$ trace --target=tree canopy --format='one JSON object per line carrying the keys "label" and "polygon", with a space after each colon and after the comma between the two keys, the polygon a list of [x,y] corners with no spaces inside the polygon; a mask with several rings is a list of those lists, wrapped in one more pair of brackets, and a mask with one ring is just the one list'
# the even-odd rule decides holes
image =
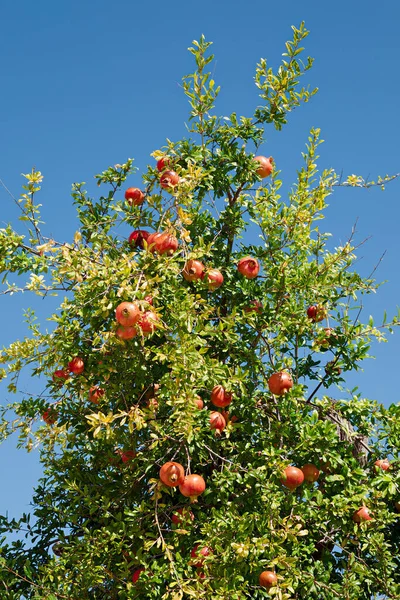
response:
{"label": "tree canopy", "polygon": [[[301,84],[314,61],[304,57],[302,44],[308,33],[303,23],[294,32],[277,71],[261,58],[254,79],[260,99],[251,116],[216,116],[214,107],[219,90],[208,69],[213,58],[204,35],[190,47],[196,70],[182,80],[190,105],[188,136],[156,150],[140,184],[132,158],[96,175],[100,195],[90,198],[83,183],[73,184],[72,195],[80,225],[69,244],[47,237],[37,201],[43,174],[32,169],[18,203],[29,234],[21,234],[12,224],[0,230],[0,262],[3,294],[30,292],[46,298],[56,294],[61,298],[48,331],[39,325],[32,309],[26,313],[29,335],[1,350],[2,376],[18,399],[2,409],[1,438],[17,432],[20,445],[30,450],[39,446],[44,475],[34,493],[32,513],[17,520],[1,517],[0,596],[9,600],[32,599],[251,599],[365,600],[400,597],[400,406],[384,406],[359,394],[345,391],[346,375],[368,358],[372,340],[382,341],[399,319],[363,322],[362,297],[379,288],[373,276],[363,278],[355,268],[357,244],[352,235],[345,244],[333,248],[319,224],[334,188],[382,186],[396,176],[387,176],[368,182],[355,174],[343,179],[334,169],[317,170],[320,130],[311,129],[303,154],[303,165],[287,197],[281,197],[280,164],[259,153],[267,125],[280,131],[287,123],[289,113],[311,99],[317,91]],[[42,394],[21,392],[17,382],[25,369],[42,384]],[[122,224],[133,228],[128,240],[120,234]]]}

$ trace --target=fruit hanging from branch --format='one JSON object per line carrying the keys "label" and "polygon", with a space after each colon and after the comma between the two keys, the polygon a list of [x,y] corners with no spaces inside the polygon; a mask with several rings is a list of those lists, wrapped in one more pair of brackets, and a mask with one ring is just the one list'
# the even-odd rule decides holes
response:
{"label": "fruit hanging from branch", "polygon": [[131,327],[137,324],[141,317],[140,308],[136,303],[132,302],[123,302],[117,306],[115,313],[116,319],[118,323],[124,327]]}
{"label": "fruit hanging from branch", "polygon": [[129,205],[139,206],[143,204],[145,197],[145,195],[139,188],[133,187],[129,188],[125,191],[125,199]]}
{"label": "fruit hanging from branch", "polygon": [[209,291],[213,291],[217,289],[223,284],[224,278],[221,272],[217,269],[210,269],[206,272],[205,277],[205,279],[207,283]]}
{"label": "fruit hanging from branch", "polygon": [[194,400],[194,403],[196,407],[200,410],[203,409],[204,405],[204,403],[202,399],[199,395],[197,395]]}
{"label": "fruit hanging from branch", "polygon": [[147,249],[153,253],[157,253],[161,255],[172,255],[177,249],[179,245],[177,238],[173,235],[166,231],[164,232],[156,232],[149,235],[147,239]]}
{"label": "fruit hanging from branch", "polygon": [[136,584],[138,581],[142,572],[145,571],[145,568],[141,567],[141,568],[136,569],[132,575],[131,579],[133,584]]}
{"label": "fruit hanging from branch", "polygon": [[238,263],[237,268],[240,274],[241,274],[248,279],[252,279],[256,278],[259,272],[260,266],[258,260],[253,257],[247,256],[240,259]]}
{"label": "fruit hanging from branch", "polygon": [[100,399],[105,395],[105,390],[96,384],[95,386],[92,386],[89,390],[89,401],[95,404],[98,404]]}
{"label": "fruit hanging from branch", "polygon": [[84,371],[85,367],[83,359],[80,357],[75,357],[68,363],[68,367],[69,371],[75,374],[80,374]]}
{"label": "fruit hanging from branch", "polygon": [[171,164],[171,160],[170,157],[166,156],[164,156],[158,160],[156,165],[159,172],[163,172],[165,169],[169,168]]}
{"label": "fruit hanging from branch", "polygon": [[326,318],[327,314],[327,311],[325,307],[320,305],[311,305],[307,310],[307,315],[310,320],[314,322],[319,322]]}
{"label": "fruit hanging from branch", "polygon": [[69,371],[65,369],[57,369],[53,374],[53,381],[56,383],[61,384],[70,377]]}
{"label": "fruit hanging from branch", "polygon": [[213,552],[211,548],[207,546],[202,547],[198,544],[194,546],[191,552],[191,565],[196,568],[200,568],[203,567],[206,557],[210,556]]}
{"label": "fruit hanging from branch", "polygon": [[192,511],[191,511],[186,507],[184,508],[180,508],[175,512],[173,514],[171,518],[173,524],[178,525],[180,526],[189,524],[194,521],[195,517]]}
{"label": "fruit hanging from branch", "polygon": [[267,570],[262,572],[259,576],[259,585],[267,589],[268,590],[277,585],[278,580],[275,572]]}
{"label": "fruit hanging from branch", "polygon": [[159,326],[160,319],[159,315],[153,311],[145,311],[141,316],[138,324],[144,336],[152,334]]}
{"label": "fruit hanging from branch", "polygon": [[180,182],[180,178],[178,174],[174,171],[170,170],[165,170],[160,177],[160,184],[162,188],[168,191],[173,192],[175,188],[179,183]]}
{"label": "fruit hanging from branch", "polygon": [[204,492],[206,488],[206,484],[202,476],[196,474],[192,474],[185,477],[183,483],[179,484],[179,489],[182,495],[190,498],[192,502],[195,502],[198,496],[199,496]]}
{"label": "fruit hanging from branch", "polygon": [[56,423],[58,416],[56,409],[51,407],[42,413],[42,418],[44,422],[48,425],[52,425]]}
{"label": "fruit hanging from branch", "polygon": [[366,506],[363,506],[357,510],[353,513],[353,517],[352,517],[354,522],[359,523],[369,521],[373,519],[369,510]]}
{"label": "fruit hanging from branch", "polygon": [[138,331],[136,326],[130,326],[126,327],[122,326],[118,326],[115,332],[115,333],[118,338],[122,340],[128,340],[132,339],[138,335]]}
{"label": "fruit hanging from branch", "polygon": [[254,161],[258,163],[259,165],[256,171],[258,175],[262,178],[265,178],[271,175],[273,171],[273,160],[272,156],[268,158],[269,157],[261,156],[256,156],[255,158],[254,156]]}
{"label": "fruit hanging from branch", "polygon": [[161,468],[159,472],[159,477],[163,484],[169,487],[176,487],[180,485],[184,482],[185,478],[185,474],[183,466],[179,463],[171,461],[164,464]]}
{"label": "fruit hanging from branch", "polygon": [[250,301],[249,305],[245,306],[244,310],[246,313],[255,312],[259,314],[261,314],[263,309],[263,307],[262,303],[258,300],[254,299],[255,300]]}
{"label": "fruit hanging from branch", "polygon": [[128,239],[128,242],[134,247],[143,249],[144,247],[144,242],[148,240],[150,233],[145,230],[134,230],[130,235]]}
{"label": "fruit hanging from branch", "polygon": [[313,464],[309,463],[306,463],[301,469],[303,473],[305,482],[313,483],[317,481],[319,477],[320,473],[320,472],[317,467]]}
{"label": "fruit hanging from branch", "polygon": [[183,270],[182,274],[185,280],[190,282],[201,279],[203,278],[205,269],[203,263],[199,262],[201,261],[191,259],[191,260],[187,261]]}
{"label": "fruit hanging from branch", "polygon": [[211,393],[211,397],[210,398],[212,403],[215,406],[222,408],[226,407],[232,402],[233,396],[232,392],[228,392],[222,385],[215,385]]}
{"label": "fruit hanging from branch", "polygon": [[390,464],[389,460],[385,458],[386,459],[380,459],[376,461],[375,461],[374,465],[376,469],[376,471],[382,470],[385,471],[389,469],[390,468]]}
{"label": "fruit hanging from branch", "polygon": [[303,471],[297,467],[291,466],[287,466],[283,472],[281,479],[281,483],[291,491],[293,491],[303,483],[305,477]]}
{"label": "fruit hanging from branch", "polygon": [[284,394],[288,392],[293,386],[293,381],[291,375],[285,371],[283,371],[274,373],[269,377],[268,382],[268,387],[272,394],[279,396]]}
{"label": "fruit hanging from branch", "polygon": [[216,431],[214,432],[218,435],[224,430],[226,426],[226,422],[225,419],[221,413],[216,411],[214,411],[210,413],[210,419],[209,417],[210,424],[210,428]]}

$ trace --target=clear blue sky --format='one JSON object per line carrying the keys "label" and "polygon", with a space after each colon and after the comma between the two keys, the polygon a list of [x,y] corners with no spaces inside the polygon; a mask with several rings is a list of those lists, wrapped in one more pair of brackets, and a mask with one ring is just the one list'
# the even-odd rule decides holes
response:
{"label": "clear blue sky", "polygon": [[[77,226],[70,196],[71,182],[86,181],[95,194],[92,175],[131,156],[142,171],[151,160],[149,153],[163,145],[165,138],[178,139],[184,135],[188,109],[180,84],[182,75],[194,69],[187,47],[203,33],[213,42],[216,59],[214,77],[222,87],[217,113],[250,115],[258,99],[252,79],[256,62],[263,56],[273,65],[277,65],[291,32],[290,26],[304,20],[311,33],[305,45],[308,53],[317,59],[307,81],[321,90],[318,96],[291,116],[289,124],[280,135],[268,130],[264,154],[274,156],[287,186],[294,180],[310,127],[320,127],[326,143],[321,147],[320,168],[333,167],[347,175],[354,173],[372,177],[400,171],[399,118],[400,4],[390,3],[336,1],[328,4],[319,0],[277,2],[220,0],[152,2],[88,0],[61,2],[21,0],[2,4],[0,28],[0,177],[17,197],[22,183],[21,174],[36,166],[45,176],[41,199],[47,234],[61,240],[69,240]],[[378,321],[385,309],[392,315],[398,302],[400,287],[400,238],[398,234],[400,182],[391,183],[384,194],[380,190],[336,192],[322,226],[333,233],[334,245],[344,241],[358,218],[358,242],[371,235],[371,241],[360,250],[359,270],[367,275],[384,251],[388,251],[376,275],[379,280],[389,280],[377,295],[368,299],[365,315],[373,314]],[[14,450],[16,439],[0,447],[0,512],[16,516],[28,509],[33,487],[41,473],[37,455]],[[399,401],[397,374],[400,351],[400,331],[375,349],[376,360],[365,363],[365,372],[350,375],[349,386],[359,386],[364,395],[388,404]],[[1,346],[25,335],[21,311],[31,305],[32,297],[0,296],[1,322]],[[17,211],[4,190],[0,188],[1,226],[10,221],[16,222]],[[34,304],[43,321],[48,313],[44,302],[38,299]],[[9,400],[4,385],[0,390],[2,404]],[[35,389],[35,382],[24,380],[25,389]],[[139,178],[131,177],[131,185],[139,184]]]}

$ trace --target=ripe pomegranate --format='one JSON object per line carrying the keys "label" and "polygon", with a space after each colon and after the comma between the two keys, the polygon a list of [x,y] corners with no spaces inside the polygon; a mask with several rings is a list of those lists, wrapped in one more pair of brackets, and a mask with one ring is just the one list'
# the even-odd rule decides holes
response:
{"label": "ripe pomegranate", "polygon": [[259,165],[256,171],[258,175],[262,178],[266,178],[266,177],[270,176],[273,170],[273,158],[271,157],[268,158],[264,156],[256,156],[253,160],[259,163]]}
{"label": "ripe pomegranate", "polygon": [[282,395],[288,392],[293,386],[293,381],[291,375],[285,371],[280,371],[282,372],[277,372],[271,375],[268,380],[268,387],[272,394],[277,395]]}
{"label": "ripe pomegranate", "polygon": [[122,451],[120,455],[121,457],[122,462],[125,463],[130,461],[134,458],[136,457],[136,452],[132,450],[124,450],[126,451]]}
{"label": "ripe pomegranate", "polygon": [[99,403],[99,399],[103,397],[105,393],[104,389],[96,385],[97,386],[92,386],[89,390],[89,401],[93,403],[97,404]]}
{"label": "ripe pomegranate", "polygon": [[160,173],[170,166],[171,161],[170,157],[166,156],[163,157],[157,161],[157,168]]}
{"label": "ripe pomegranate", "polygon": [[319,471],[315,465],[309,463],[304,465],[301,469],[304,475],[304,480],[308,482],[312,483],[318,480],[320,472]]}
{"label": "ripe pomegranate", "polygon": [[311,305],[307,310],[307,316],[314,322],[319,322],[326,318],[327,314],[326,308],[322,306],[318,305]]}
{"label": "ripe pomegranate", "polygon": [[397,511],[400,512],[400,501],[396,502],[394,503],[396,504],[394,504]]}
{"label": "ripe pomegranate", "polygon": [[214,430],[215,430],[216,434],[219,434],[225,429],[226,425],[226,421],[224,417],[220,412],[214,411],[210,413],[210,428]]}
{"label": "ripe pomegranate", "polygon": [[268,589],[272,588],[272,587],[276,586],[278,580],[276,575],[275,572],[266,570],[262,572],[259,577],[259,585]]}
{"label": "ripe pomegranate", "polygon": [[154,232],[150,234],[149,235],[146,241],[147,243],[147,250],[151,251],[151,252],[155,253],[157,252],[156,241],[157,241],[159,237],[163,235],[163,232]]}
{"label": "ripe pomegranate", "polygon": [[205,557],[206,557],[213,553],[212,549],[207,546],[200,548],[198,543],[193,548],[191,552],[191,563],[193,567],[200,568],[203,566]]}
{"label": "ripe pomegranate", "polygon": [[228,392],[220,385],[216,385],[213,389],[211,393],[211,401],[214,405],[218,407],[223,408],[227,406],[231,403],[233,395],[232,392]]}
{"label": "ripe pomegranate", "polygon": [[131,187],[132,188],[128,188],[125,192],[125,199],[129,205],[133,205],[138,206],[144,203],[145,195],[139,188]]}
{"label": "ripe pomegranate", "polygon": [[246,313],[253,312],[257,312],[258,314],[262,313],[263,307],[262,303],[258,300],[252,300],[249,305],[244,308],[244,310]]}
{"label": "ripe pomegranate", "polygon": [[42,417],[43,421],[48,425],[53,425],[57,420],[58,414],[57,416],[57,412],[54,408],[50,408],[43,412]]}
{"label": "ripe pomegranate", "polygon": [[292,466],[288,466],[283,472],[281,479],[281,483],[291,491],[293,491],[303,483],[304,479],[304,475],[302,470],[296,467]]}
{"label": "ripe pomegranate", "polygon": [[238,263],[237,268],[240,274],[249,279],[253,279],[257,277],[260,267],[258,260],[249,256],[247,256],[240,259]]}
{"label": "ripe pomegranate", "polygon": [[372,520],[372,517],[368,508],[364,506],[363,506],[353,513],[353,514],[352,518],[354,522],[358,523]]}
{"label": "ripe pomegranate", "polygon": [[136,326],[126,327],[121,326],[116,329],[116,336],[119,338],[123,340],[128,340],[133,338],[138,334]]}
{"label": "ripe pomegranate", "polygon": [[183,483],[179,485],[179,489],[183,496],[190,498],[192,502],[196,501],[197,496],[201,495],[205,491],[206,485],[204,480],[201,476],[196,474],[192,474],[185,477]]}
{"label": "ripe pomegranate", "polygon": [[139,326],[141,329],[144,335],[147,335],[154,332],[158,327],[158,323],[160,319],[159,315],[152,311],[147,311],[143,313],[139,322]]}
{"label": "ripe pomegranate", "polygon": [[147,246],[150,251],[154,253],[156,252],[161,255],[167,254],[170,255],[174,253],[177,249],[179,245],[177,238],[168,232],[156,232],[149,235],[147,241]]}
{"label": "ripe pomegranate", "polygon": [[175,513],[174,512],[171,519],[173,524],[178,525],[187,524],[191,521],[194,521],[194,516],[193,512],[189,510],[185,507],[186,508],[182,508],[178,509]]}
{"label": "ripe pomegranate", "polygon": [[64,381],[70,377],[68,376],[70,376],[68,371],[64,369],[57,369],[53,374],[53,381],[60,384]]}
{"label": "ripe pomegranate", "polygon": [[121,302],[117,307],[115,313],[116,319],[119,324],[125,327],[130,327],[136,324],[140,319],[141,314],[139,307],[136,303],[130,302]]}
{"label": "ripe pomegranate", "polygon": [[173,191],[174,187],[179,183],[180,179],[179,175],[174,171],[170,170],[165,170],[162,174],[160,178],[160,184],[162,188],[167,190],[168,191]]}
{"label": "ripe pomegranate", "polygon": [[205,277],[206,280],[208,285],[208,290],[213,291],[219,288],[222,284],[224,280],[222,273],[217,269],[211,269],[206,272]]}
{"label": "ripe pomegranate", "polygon": [[390,461],[389,463],[388,459],[380,459],[376,461],[375,461],[374,465],[377,471],[380,469],[384,471],[388,470],[390,467]]}
{"label": "ripe pomegranate", "polygon": [[146,297],[145,295],[144,301],[148,302],[151,305],[153,305],[153,297],[151,295],[147,295]]}
{"label": "ripe pomegranate", "polygon": [[177,238],[168,232],[164,232],[156,241],[156,246],[157,252],[161,255],[165,254],[170,255],[174,253],[177,249],[179,245]]}
{"label": "ripe pomegranate", "polygon": [[195,405],[196,405],[199,410],[203,409],[204,405],[204,403],[202,399],[198,394],[194,400]]}
{"label": "ripe pomegranate", "polygon": [[69,371],[75,374],[81,374],[84,370],[84,363],[83,359],[79,357],[75,357],[68,363],[68,367]]}
{"label": "ripe pomegranate", "polygon": [[147,241],[150,234],[145,230],[134,230],[130,235],[128,239],[128,242],[133,246],[137,248],[144,248],[144,241]]}
{"label": "ripe pomegranate", "polygon": [[163,484],[167,485],[169,487],[175,487],[183,483],[185,479],[185,475],[183,466],[179,463],[170,461],[164,464],[161,468],[159,473],[159,477]]}
{"label": "ripe pomegranate", "polygon": [[132,581],[135,585],[136,584],[142,572],[146,570],[142,567],[141,567],[134,571],[134,572],[132,575]]}
{"label": "ripe pomegranate", "polygon": [[190,260],[186,262],[186,263],[184,268],[182,272],[184,279],[190,282],[203,278],[204,274],[204,264],[197,260]]}

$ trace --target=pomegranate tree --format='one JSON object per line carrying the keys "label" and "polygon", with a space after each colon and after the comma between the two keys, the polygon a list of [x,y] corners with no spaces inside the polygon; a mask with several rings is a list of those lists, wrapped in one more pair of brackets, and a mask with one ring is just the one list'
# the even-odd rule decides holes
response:
{"label": "pomegranate tree", "polygon": [[[293,120],[289,113],[314,96],[302,82],[313,63],[301,54],[307,32],[303,24],[294,30],[281,65],[263,59],[255,66],[254,81],[260,96],[250,114],[237,113],[233,104],[224,118],[217,113],[218,84],[209,65],[209,44],[203,37],[190,48],[195,63],[181,86],[190,103],[184,137],[180,140],[158,98],[162,128],[143,126],[146,140],[126,116],[126,147],[139,155],[96,174],[95,185],[74,184],[72,194],[78,218],[72,229],[61,221],[69,213],[68,198],[56,185],[55,210],[44,209],[53,222],[45,229],[40,212],[42,174],[34,169],[25,175],[24,190],[16,197],[21,220],[8,225],[13,214],[2,186],[3,223],[0,227],[0,278],[4,341],[14,330],[16,339],[0,349],[0,377],[3,387],[0,441],[10,436],[22,448],[32,451],[45,468],[32,497],[32,515],[0,516],[0,594],[11,600],[147,600],[240,600],[273,598],[277,600],[361,600],[399,598],[400,574],[400,418],[393,368],[376,375],[376,402],[365,397],[359,373],[372,349],[400,323],[399,315],[373,321],[362,310],[363,301],[378,289],[378,283],[357,273],[357,241],[329,237],[327,208],[333,191],[339,207],[341,188],[370,188],[365,213],[373,209],[375,184],[397,186],[395,179],[364,180],[353,172],[348,152],[342,152],[343,176],[320,159],[320,131],[314,127],[303,145],[289,136],[279,142],[279,130]],[[148,82],[134,85],[135,116],[140,114],[159,69],[166,98],[176,62],[172,43],[152,67]],[[110,58],[98,71],[117,97],[128,88],[123,76],[129,62]],[[182,14],[165,4],[150,23],[162,18],[166,35],[178,40]],[[131,39],[124,45],[141,45],[126,10],[108,6],[109,22],[126,19]],[[241,10],[261,18],[262,9],[275,24],[277,6],[261,5]],[[33,85],[44,77],[37,67],[27,86],[26,98],[35,97]],[[197,4],[196,20],[212,22],[216,14]],[[4,469],[2,493],[4,507],[13,482]],[[23,143],[34,149],[39,128],[32,127]],[[342,114],[351,114],[352,95],[343,96]],[[341,210],[342,228],[350,231],[349,210]],[[14,466],[14,480],[22,474],[5,453],[2,464]],[[22,43],[36,30],[33,25],[15,39]],[[98,38],[113,52],[113,40],[99,32]],[[390,131],[378,108],[375,112],[386,136]],[[145,29],[149,48],[154,27],[137,23]],[[62,180],[71,162],[62,160]],[[382,209],[374,211],[377,219],[390,213]],[[85,85],[75,93],[84,102]],[[276,155],[279,171],[265,148]],[[255,27],[253,17],[241,29]],[[287,161],[300,156],[295,169]],[[382,74],[375,88],[388,80]]]}

